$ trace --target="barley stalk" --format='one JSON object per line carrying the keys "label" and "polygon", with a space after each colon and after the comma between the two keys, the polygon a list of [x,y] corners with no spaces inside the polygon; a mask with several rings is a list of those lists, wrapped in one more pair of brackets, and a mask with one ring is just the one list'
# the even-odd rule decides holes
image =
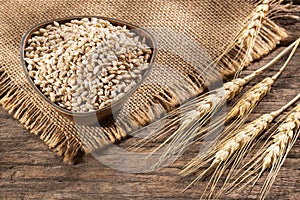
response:
{"label": "barley stalk", "polygon": [[[288,154],[299,136],[300,132],[300,104],[298,104],[281,122],[277,129],[271,133],[269,138],[263,146],[255,155],[251,157],[250,161],[239,169],[232,178],[233,181],[225,190],[229,192],[238,187],[243,188],[252,183],[253,187],[265,171],[269,170],[268,174],[262,187],[261,192],[260,199],[264,199],[273,184],[278,173]],[[246,170],[242,173],[239,173],[244,170]]]}
{"label": "barley stalk", "polygon": [[[220,128],[223,123],[231,120],[232,118],[237,117],[234,123],[236,125],[241,125],[243,121],[270,89],[272,85],[287,65],[288,62],[296,49],[300,39],[298,39],[270,62],[256,71],[242,79],[241,77],[224,84],[224,88],[217,89],[199,97],[185,104],[171,112],[163,118],[155,122],[151,125],[132,134],[137,135],[142,135],[145,131],[149,134],[139,143],[135,144],[134,148],[140,149],[139,148],[149,142],[171,134],[160,146],[152,152],[156,153],[166,145],[168,145],[164,150],[160,151],[161,157],[154,167],[155,168],[164,164],[171,159],[175,161],[178,156],[191,142],[196,136],[203,135],[200,139],[204,137],[206,132],[211,128],[213,130]],[[244,85],[250,81],[255,77],[271,66],[284,55],[292,49],[294,48],[289,58],[285,64],[276,75],[265,79],[260,83],[255,86],[243,96],[239,103],[235,105],[228,115],[224,117],[208,128],[201,129],[222,106],[228,101],[232,100],[242,90]],[[181,123],[176,131],[172,133],[172,132],[178,125],[178,123]],[[178,115],[179,111],[183,114]],[[226,132],[230,131],[229,127]],[[214,131],[210,131],[211,134]]]}
{"label": "barley stalk", "polygon": [[[210,191],[206,196],[210,198],[215,192],[215,188],[220,178],[223,174],[230,164],[234,164],[232,168],[235,168],[243,157],[255,139],[262,133],[267,130],[273,120],[284,111],[294,103],[300,99],[300,93],[294,99],[284,106],[278,110],[264,115],[253,121],[244,125],[243,127],[234,132],[230,138],[227,137],[219,141],[210,151],[203,155],[199,155],[192,160],[180,173],[185,176],[196,172],[200,169],[211,163],[209,167],[197,176],[197,178],[186,188],[188,188],[203,177],[205,175],[213,172],[213,175],[209,183],[210,187]],[[230,171],[224,184],[225,184],[231,175]],[[264,163],[268,164],[267,162]]]}

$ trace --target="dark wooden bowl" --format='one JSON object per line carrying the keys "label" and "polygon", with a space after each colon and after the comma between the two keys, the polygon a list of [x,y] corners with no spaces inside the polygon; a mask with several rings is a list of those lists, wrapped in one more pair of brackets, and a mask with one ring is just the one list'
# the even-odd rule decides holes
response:
{"label": "dark wooden bowl", "polygon": [[[95,16],[77,16],[73,17],[70,17],[52,20],[41,23],[36,25],[26,32],[22,39],[20,52],[21,56],[21,61],[23,69],[30,84],[35,91],[49,104],[59,113],[74,121],[79,123],[88,125],[97,123],[97,122],[113,115],[116,115],[124,103],[131,95],[141,84],[152,68],[156,57],[157,51],[157,45],[156,41],[152,35],[148,31],[144,29],[126,22],[116,19],[109,18],[105,17]],[[46,97],[34,83],[29,75],[26,64],[24,60],[25,56],[25,49],[27,45],[28,40],[32,37],[33,33],[41,28],[43,28],[50,24],[53,24],[54,21],[58,22],[61,24],[69,22],[75,19],[81,19],[83,18],[98,18],[109,21],[113,25],[118,26],[122,26],[126,25],[128,29],[134,32],[138,35],[145,38],[147,45],[151,48],[152,52],[149,63],[150,63],[149,68],[145,71],[143,75],[143,79],[139,82],[128,92],[124,96],[119,99],[114,101],[109,105],[101,109],[91,112],[73,112],[63,108],[52,102]]]}

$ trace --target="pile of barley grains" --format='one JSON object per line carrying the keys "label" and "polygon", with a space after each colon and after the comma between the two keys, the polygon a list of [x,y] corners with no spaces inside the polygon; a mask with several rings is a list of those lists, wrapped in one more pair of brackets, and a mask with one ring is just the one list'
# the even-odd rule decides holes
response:
{"label": "pile of barley grains", "polygon": [[38,30],[33,35],[28,41],[25,51],[25,59],[30,77],[45,96],[58,105],[73,112],[88,112],[100,109],[110,104],[121,97],[138,83],[142,78],[143,72],[149,68],[149,62],[152,52],[143,39],[125,27],[118,26],[114,26],[108,21],[96,18],[84,18],[80,20],[72,20],[68,23],[60,24],[56,22]]}

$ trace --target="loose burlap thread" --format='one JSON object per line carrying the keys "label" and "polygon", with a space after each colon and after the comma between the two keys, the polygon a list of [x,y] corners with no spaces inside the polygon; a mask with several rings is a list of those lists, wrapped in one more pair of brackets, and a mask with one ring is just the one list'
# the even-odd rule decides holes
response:
{"label": "loose burlap thread", "polygon": [[[223,78],[233,75],[237,70],[271,51],[287,34],[266,16],[260,22],[261,29],[253,45],[246,44],[245,31],[250,26],[254,14],[260,4],[270,5],[269,14],[278,9],[280,1],[257,1],[225,0],[221,1],[213,0],[196,1],[174,0],[170,1],[156,0],[145,1],[133,0],[116,0],[112,1],[96,0],[88,0],[84,1],[76,0],[49,0],[41,1],[33,0],[7,1],[1,2],[0,9],[0,73],[0,102],[3,107],[33,133],[37,135],[51,148],[64,157],[64,161],[69,163],[73,161],[79,151],[89,153],[110,142],[114,142],[126,137],[130,132],[148,124],[172,109],[191,98],[204,92],[206,87],[215,80],[213,68],[206,68],[207,60],[197,66],[197,62],[186,62],[185,57],[193,57],[195,53],[187,50],[201,47],[213,62]],[[149,29],[158,40],[160,47],[155,65],[151,73],[140,87],[125,104],[117,118],[101,122],[101,127],[74,126],[74,122],[69,120],[55,111],[50,105],[33,90],[27,80],[21,66],[19,53],[21,37],[29,28],[38,23],[52,19],[82,15],[91,15],[117,18]],[[188,47],[180,44],[185,41],[187,36],[192,42]],[[179,33],[173,38],[168,32]],[[171,51],[178,46],[175,54]]]}

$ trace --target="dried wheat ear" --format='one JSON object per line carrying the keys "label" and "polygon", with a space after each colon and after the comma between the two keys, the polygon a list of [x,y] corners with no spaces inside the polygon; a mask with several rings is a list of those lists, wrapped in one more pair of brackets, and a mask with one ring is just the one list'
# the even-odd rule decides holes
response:
{"label": "dried wheat ear", "polygon": [[226,102],[231,100],[240,93],[244,86],[255,77],[274,64],[284,55],[294,48],[292,55],[299,43],[300,39],[298,39],[266,65],[244,78],[237,78],[229,82],[224,84],[224,87],[209,92],[190,101],[169,113],[165,117],[142,129],[132,134],[135,136],[148,134],[146,137],[133,146],[134,149],[140,149],[141,147],[149,142],[167,137],[159,147],[152,152],[155,153],[161,153],[161,157],[153,168],[158,167],[176,160],[179,155],[183,152],[186,147],[197,141],[209,136],[209,134],[213,134],[215,130],[217,130],[224,125],[223,124],[232,120],[231,125],[225,129],[222,135],[229,134],[232,130],[241,126],[243,122],[261,100],[269,91],[275,81],[285,68],[290,58],[288,60],[285,64],[274,76],[266,78],[261,82],[256,85],[247,92],[230,111],[227,115],[219,117],[218,121],[210,122],[208,126],[205,127],[212,118],[222,107]]}
{"label": "dried wheat ear", "polygon": [[[253,142],[265,131],[270,127],[271,122],[284,111],[294,103],[300,99],[300,93],[294,99],[284,106],[278,110],[270,113],[263,115],[257,119],[246,124],[232,133],[231,135],[224,138],[218,141],[209,151],[204,154],[200,154],[191,161],[180,174],[185,175],[185,176],[196,172],[201,171],[201,169],[206,168],[203,172],[200,173],[197,177],[186,189],[202,178],[205,175],[213,174],[212,175],[206,189],[203,194],[202,198],[208,199],[217,197],[222,194],[223,190],[220,192],[215,191],[215,188],[219,181],[219,180],[224,173],[227,168],[231,169],[226,176],[226,180],[224,184],[225,186],[227,184],[227,180],[232,176],[233,171],[240,162],[240,161],[245,155],[252,146]],[[271,156],[273,156],[273,147],[269,147],[271,148],[266,151],[269,152],[267,159],[264,159],[263,166],[263,170],[270,166]]]}
{"label": "dried wheat ear", "polygon": [[[253,187],[259,179],[264,179],[264,183],[261,189],[260,198],[264,200],[275,180],[277,175],[287,156],[290,151],[297,140],[299,136],[300,132],[300,104],[299,104],[276,124],[270,130],[275,130],[273,132],[269,133],[269,137],[259,150],[252,154],[248,153],[250,157],[246,163],[240,166],[232,173],[231,177],[228,177],[228,183],[224,184],[223,192],[230,192],[234,189],[242,189],[250,185]],[[265,176],[261,176],[265,173],[268,174]],[[274,129],[278,124],[278,128]]]}
{"label": "dried wheat ear", "polygon": [[[236,60],[237,63],[239,63],[236,68],[236,78],[238,74],[239,75],[242,70],[254,60],[258,59],[265,55],[269,52],[276,47],[278,39],[288,37],[285,31],[274,23],[271,19],[279,15],[278,12],[285,9],[288,5],[281,5],[282,0],[264,0],[262,1],[258,1],[256,9],[247,17],[245,25],[242,30],[238,33],[233,41],[224,52],[217,60],[216,63],[218,63],[222,60]],[[228,52],[232,52],[229,55]]]}
{"label": "dried wheat ear", "polygon": [[[269,114],[266,114],[251,122],[244,125],[240,128],[237,128],[236,131],[231,131],[226,135],[214,144],[214,146],[206,152],[195,157],[181,172],[182,175],[188,175],[200,171],[200,174],[197,177],[186,189],[193,185],[205,175],[212,175],[205,190],[201,198],[205,199],[218,198],[228,189],[228,183],[231,180],[236,180],[234,174],[244,157],[254,145],[253,144],[256,139],[265,131],[269,128],[270,124],[274,119],[295,102],[299,100],[300,94],[280,109]],[[290,55],[285,63],[279,71],[272,77],[278,77],[280,73],[287,65],[299,45],[299,39],[295,45]],[[271,159],[267,156],[263,162],[263,172],[268,167],[270,167]],[[220,178],[225,174],[225,180],[221,188],[216,191],[216,187],[219,183]],[[274,159],[278,154],[274,158],[274,152],[271,146],[267,151]],[[265,192],[263,187],[262,196]],[[229,168],[229,172],[225,170]],[[201,171],[204,168],[202,172]]]}

